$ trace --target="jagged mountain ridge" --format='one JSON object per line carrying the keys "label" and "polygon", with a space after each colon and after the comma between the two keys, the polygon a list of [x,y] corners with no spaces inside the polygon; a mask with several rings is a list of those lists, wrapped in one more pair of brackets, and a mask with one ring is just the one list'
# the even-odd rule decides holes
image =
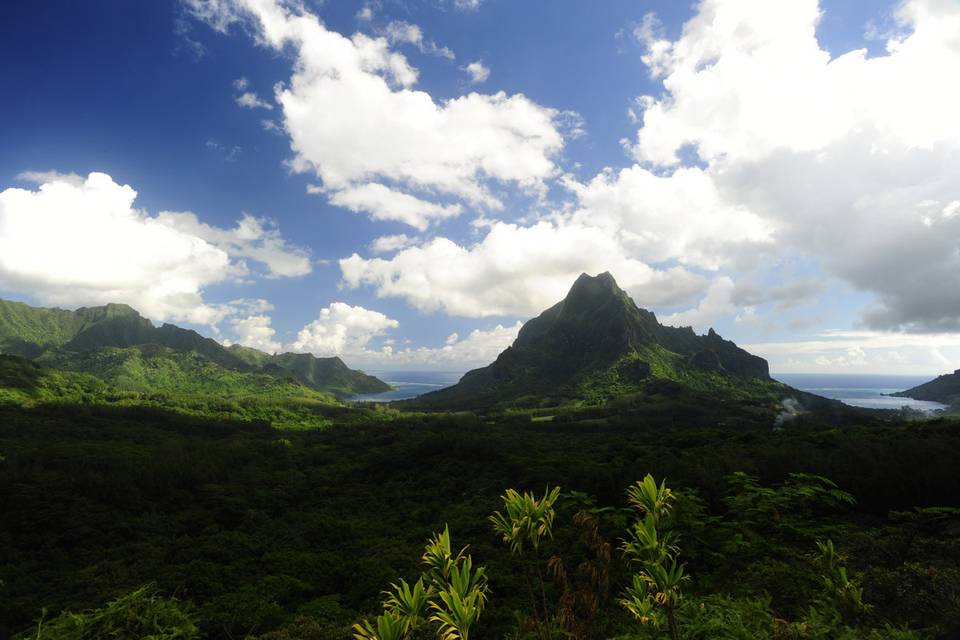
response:
{"label": "jagged mountain ridge", "polygon": [[618,285],[610,273],[602,273],[596,276],[580,275],[564,299],[524,324],[515,342],[486,367],[467,372],[457,385],[423,396],[413,403],[429,406],[497,404],[529,396],[559,395],[569,397],[583,396],[583,387],[600,379],[608,381],[611,389],[628,390],[637,388],[649,379],[666,378],[697,385],[709,378],[728,378],[731,384],[749,384],[753,381],[775,384],[770,378],[766,361],[743,350],[711,330],[705,335],[698,335],[690,328],[675,328],[659,324],[654,313],[638,307]]}
{"label": "jagged mountain ridge", "polygon": [[[246,347],[227,347],[192,330],[165,323],[158,328],[128,305],[116,304],[82,308],[72,311],[34,307],[22,303],[0,300],[0,352],[28,358],[52,367],[76,371],[87,371],[109,377],[116,371],[144,370],[143,361],[168,369],[181,367],[187,385],[203,368],[177,354],[194,355],[230,371],[291,379],[310,388],[343,397],[361,393],[375,393],[390,390],[389,385],[372,376],[348,368],[339,357],[318,358],[310,354],[269,354]],[[146,374],[139,377],[145,386],[151,381],[149,365]],[[111,362],[109,367],[102,366],[105,361]],[[123,374],[125,381],[133,378]]]}

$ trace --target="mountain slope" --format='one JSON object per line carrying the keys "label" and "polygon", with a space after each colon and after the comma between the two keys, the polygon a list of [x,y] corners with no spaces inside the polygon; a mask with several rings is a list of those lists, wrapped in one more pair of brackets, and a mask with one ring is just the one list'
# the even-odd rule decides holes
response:
{"label": "mountain slope", "polygon": [[640,391],[654,380],[666,380],[702,393],[742,395],[746,393],[780,399],[789,388],[770,379],[766,361],[745,351],[711,331],[700,337],[692,329],[661,326],[653,313],[637,307],[608,272],[594,277],[582,274],[573,285],[565,299],[524,324],[515,342],[487,367],[468,372],[456,386],[421,396],[410,405],[434,408],[461,408],[552,405],[574,402],[598,404],[615,397]]}
{"label": "mountain slope", "polygon": [[[350,369],[338,357],[318,358],[310,354],[290,354],[272,355],[245,347],[226,347],[194,331],[168,324],[158,327],[127,305],[112,304],[69,311],[33,307],[20,303],[0,300],[0,352],[34,359],[50,367],[71,371],[92,373],[113,384],[144,391],[153,384],[185,391],[192,389],[212,392],[216,386],[229,380],[238,381],[237,374],[261,376],[260,388],[270,387],[269,378],[294,381],[311,389],[343,397],[388,391],[391,387],[375,377]],[[254,388],[254,378],[244,378],[241,386]],[[207,363],[224,370],[220,371],[208,367]]]}
{"label": "mountain slope", "polygon": [[897,397],[905,397],[920,400],[932,401],[953,406],[960,406],[960,370],[956,370],[951,374],[940,375],[935,379],[907,390],[891,394]]}

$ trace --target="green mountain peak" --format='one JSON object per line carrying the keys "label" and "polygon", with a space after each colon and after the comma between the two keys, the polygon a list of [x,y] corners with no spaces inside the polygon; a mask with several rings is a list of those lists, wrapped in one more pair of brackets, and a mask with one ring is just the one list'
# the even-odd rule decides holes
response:
{"label": "green mountain peak", "polygon": [[514,342],[489,366],[469,372],[453,387],[423,396],[411,404],[436,407],[496,406],[550,402],[601,402],[614,397],[639,391],[654,379],[667,379],[689,387],[706,388],[776,384],[770,380],[766,361],[741,349],[712,330],[703,336],[696,335],[690,327],[678,328],[661,325],[652,312],[639,308],[608,271],[594,276],[583,274],[574,282],[565,298],[525,324]]}

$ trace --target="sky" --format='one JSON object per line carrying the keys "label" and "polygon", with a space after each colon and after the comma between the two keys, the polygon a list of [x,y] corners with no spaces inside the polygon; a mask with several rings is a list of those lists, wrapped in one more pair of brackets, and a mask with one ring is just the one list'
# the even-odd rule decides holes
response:
{"label": "sky", "polygon": [[350,366],[376,370],[464,370],[488,363],[513,340],[523,322],[561,299],[579,274],[610,271],[639,306],[653,310],[664,324],[714,330],[770,361],[772,372],[940,374],[960,365],[960,0],[700,0],[640,0],[516,2],[505,0],[138,0],[4,4],[0,15],[0,297],[64,309],[122,301],[155,321],[185,325],[228,344],[341,356]]}

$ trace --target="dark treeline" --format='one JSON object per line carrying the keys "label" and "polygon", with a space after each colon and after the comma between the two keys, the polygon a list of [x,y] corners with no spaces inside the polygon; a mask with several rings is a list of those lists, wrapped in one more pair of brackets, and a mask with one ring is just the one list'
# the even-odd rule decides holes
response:
{"label": "dark treeline", "polygon": [[[867,599],[873,598],[876,621],[943,630],[950,626],[949,593],[960,588],[955,528],[945,533],[932,520],[895,514],[921,507],[960,507],[960,427],[946,420],[839,429],[735,430],[644,427],[625,419],[604,423],[488,423],[469,415],[422,416],[308,432],[276,431],[265,425],[206,421],[149,409],[0,409],[0,636],[27,630],[45,607],[51,613],[95,607],[148,583],[193,605],[204,638],[241,638],[285,628],[301,615],[326,622],[349,637],[350,624],[379,607],[380,592],[399,577],[415,578],[423,542],[447,523],[459,544],[470,544],[473,556],[488,567],[493,596],[476,637],[499,638],[514,628],[525,594],[515,561],[494,535],[487,520],[507,486],[542,493],[547,484],[593,496],[596,505],[626,506],[625,488],[648,473],[701,497],[704,517],[720,517],[729,509],[730,475],[740,470],[773,487],[798,472],[823,475],[856,498],[856,505],[815,515],[809,526],[840,544],[862,578]],[[694,589],[769,595],[774,613],[798,617],[806,604],[796,569],[813,543],[812,539],[782,539],[791,551],[755,547],[731,570],[689,540]],[[559,552],[573,553],[577,536],[560,533],[552,543]],[[572,517],[571,509],[559,510],[558,529]]]}

